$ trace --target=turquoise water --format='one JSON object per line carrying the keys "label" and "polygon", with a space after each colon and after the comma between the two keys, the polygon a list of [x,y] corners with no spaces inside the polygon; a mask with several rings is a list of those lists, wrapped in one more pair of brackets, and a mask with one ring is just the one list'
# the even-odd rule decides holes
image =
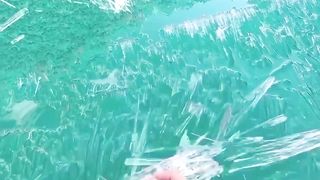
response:
{"label": "turquoise water", "polygon": [[[176,161],[186,165],[199,156],[186,156],[186,152],[193,150],[207,160],[193,166],[197,170],[204,170],[212,179],[316,179],[319,175],[320,144],[319,117],[320,86],[318,82],[320,65],[319,2],[298,0],[294,1],[278,0],[273,2],[260,0],[240,1],[207,1],[203,0],[191,1],[183,0],[177,1],[81,0],[22,1],[0,1],[0,155],[0,179],[129,179],[162,167],[164,162],[176,169],[168,157],[182,157]],[[191,172],[189,179],[195,178]]]}

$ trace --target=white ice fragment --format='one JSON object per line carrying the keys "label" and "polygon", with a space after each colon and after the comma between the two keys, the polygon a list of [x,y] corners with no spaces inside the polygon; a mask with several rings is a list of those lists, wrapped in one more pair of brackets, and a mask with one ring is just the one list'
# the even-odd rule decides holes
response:
{"label": "white ice fragment", "polygon": [[193,116],[197,118],[197,125],[200,121],[200,119],[203,113],[205,112],[206,108],[204,105],[199,102],[198,103],[192,102],[191,101],[188,107],[188,112]]}
{"label": "white ice fragment", "polygon": [[287,121],[287,116],[286,116],[282,114],[280,115],[279,115],[268,120],[260,124],[259,124],[254,127],[243,132],[242,132],[240,136],[242,136],[249,133],[250,132],[259,128],[262,128],[273,127],[277,125],[281,124]]}
{"label": "white ice fragment", "polygon": [[275,82],[276,81],[275,77],[271,76],[272,77],[268,77],[263,83],[250,93],[250,95],[246,97],[249,101],[252,100],[252,101],[249,107],[252,108],[254,108],[261,99],[272,86]]}
{"label": "white ice fragment", "polygon": [[75,0],[68,0],[68,2],[76,4],[85,5],[88,7],[89,7],[89,4],[87,2],[83,2]]}
{"label": "white ice fragment", "polygon": [[23,34],[21,35],[20,35],[15,38],[10,42],[12,45],[15,44],[25,38],[25,35]]}
{"label": "white ice fragment", "polygon": [[189,20],[177,25],[167,25],[163,28],[165,33],[169,35],[178,34],[182,31],[183,32],[185,32],[192,37],[196,35],[197,34],[202,36],[208,33],[208,30],[211,25],[214,24],[218,25],[218,29],[216,30],[216,34],[218,38],[223,39],[225,39],[225,32],[224,32],[228,27],[232,27],[231,29],[235,31],[237,30],[241,23],[242,22],[248,19],[256,14],[257,10],[255,6],[248,6],[248,7],[240,9],[233,9],[230,11],[225,12],[215,15],[203,17],[195,20]]}
{"label": "white ice fragment", "polygon": [[109,0],[110,6],[111,6],[113,11],[116,13],[118,13],[122,11],[131,12],[130,9],[129,9],[132,4],[131,0],[113,0],[115,1]]}
{"label": "white ice fragment", "polygon": [[187,126],[190,122],[192,118],[192,116],[188,116],[181,125],[177,128],[176,135],[181,135],[183,133]]}
{"label": "white ice fragment", "polygon": [[[275,77],[271,76],[272,77],[269,77],[260,85],[249,94],[246,98],[246,102],[241,109],[238,114],[235,115],[235,119],[231,122],[227,130],[226,129],[226,134],[228,133],[237,126],[239,122],[250,110],[255,108],[258,103],[262,99],[269,89],[273,86],[276,81]],[[232,136],[237,137],[237,136],[232,135]],[[229,141],[231,140],[229,137]]]}
{"label": "white ice fragment", "polygon": [[233,160],[233,163],[229,173],[237,172],[243,169],[253,168],[256,167],[265,166],[287,159],[295,156],[315,149],[320,148],[320,130],[312,130],[310,131],[302,132],[280,138],[269,140],[265,140],[261,142],[254,142],[250,145],[253,147],[246,147],[244,151]]}
{"label": "white ice fragment", "polygon": [[127,158],[125,161],[125,165],[128,166],[149,166],[153,165],[162,161],[162,159],[153,159],[149,158],[151,159],[135,158]]}
{"label": "white ice fragment", "polygon": [[152,153],[156,152],[163,151],[167,148],[163,147],[160,147],[158,148],[146,148],[144,152],[145,153]]}
{"label": "white ice fragment", "polygon": [[44,11],[41,9],[36,9],[35,12],[42,13]]}
{"label": "white ice fragment", "polygon": [[10,112],[7,116],[8,119],[11,119],[16,121],[18,125],[22,125],[24,123],[23,121],[26,117],[30,115],[37,109],[38,105],[38,104],[33,101],[25,100],[22,101],[18,103],[12,104],[14,105],[10,108]]}
{"label": "white ice fragment", "polygon": [[287,121],[287,116],[283,115],[280,115],[276,117],[269,120],[270,121],[265,122],[265,125],[263,126],[268,126],[272,127],[283,123]]}
{"label": "white ice fragment", "polygon": [[133,4],[131,0],[91,0],[92,3],[96,5],[101,9],[106,10],[111,10],[115,13],[126,12],[131,12],[130,7],[131,9],[132,4]]}
{"label": "white ice fragment", "polygon": [[194,134],[193,132],[193,135],[195,135],[199,138],[194,142],[194,145],[198,145],[204,140],[208,140],[212,142],[215,142],[211,139],[207,138],[207,133],[201,136]]}
{"label": "white ice fragment", "polygon": [[7,21],[0,25],[0,32],[4,31],[6,29],[14,23],[20,19],[28,13],[28,9],[26,8],[24,8],[20,10],[7,20]]}
{"label": "white ice fragment", "polygon": [[232,109],[231,105],[228,105],[226,109],[222,119],[220,125],[217,137],[217,140],[221,140],[226,134],[228,127],[228,126],[230,123],[230,121],[232,117]]}
{"label": "white ice fragment", "polygon": [[35,81],[36,87],[34,93],[34,95],[36,95],[39,89],[40,82],[42,78],[40,77],[38,77]]}
{"label": "white ice fragment", "polygon": [[202,82],[202,75],[197,73],[193,73],[191,76],[189,83],[188,81],[188,86],[191,91],[194,92],[196,88],[198,85],[199,84]]}
{"label": "white ice fragment", "polygon": [[186,130],[182,136],[180,140],[179,146],[181,147],[185,147],[190,146],[191,142],[190,144],[190,140],[187,134],[188,131]]}
{"label": "white ice fragment", "polygon": [[134,40],[130,39],[123,39],[125,40],[121,40],[119,43],[120,46],[122,51],[123,57],[126,58],[126,51],[128,50],[132,50],[133,48],[133,46]]}
{"label": "white ice fragment", "polygon": [[260,142],[264,140],[264,138],[262,137],[246,137],[245,140],[253,142]]}
{"label": "white ice fragment", "polygon": [[291,60],[287,60],[282,63],[277,67],[269,73],[270,76],[275,74],[275,73],[280,71],[284,68],[292,64],[292,61]]}
{"label": "white ice fragment", "polygon": [[269,32],[272,33],[273,32],[270,26],[270,25],[263,23],[262,24],[259,28],[263,35],[266,36],[267,36],[268,31]]}
{"label": "white ice fragment", "polygon": [[[97,180],[109,180],[107,178],[101,175],[99,175]],[[41,174],[40,173],[40,175],[41,175]]]}
{"label": "white ice fragment", "polygon": [[164,32],[169,35],[173,34],[175,30],[174,28],[176,28],[172,25],[168,25],[164,27]]}
{"label": "white ice fragment", "polygon": [[151,177],[154,172],[168,170],[175,170],[182,174],[187,179],[210,180],[210,179],[219,175],[223,172],[223,167],[219,165],[219,163],[212,159],[219,154],[224,150],[219,146],[195,146],[193,147],[188,147],[187,149],[183,149],[173,156],[160,162],[160,163],[154,165],[146,168],[130,177],[129,180],[146,180]]}
{"label": "white ice fragment", "polygon": [[21,88],[24,84],[21,78],[20,77],[17,83],[18,89],[22,89]]}
{"label": "white ice fragment", "polygon": [[10,7],[15,8],[16,8],[16,7],[7,1],[5,0],[0,0],[0,2],[4,3],[5,4]]}
{"label": "white ice fragment", "polygon": [[[146,146],[147,138],[148,122],[147,120],[144,124],[144,125],[139,138],[138,139],[138,135],[136,132],[135,135],[136,137],[133,136],[134,139],[133,140],[137,141],[134,145],[133,143],[132,152],[132,156],[136,158],[140,158],[144,152]],[[137,168],[137,166],[134,166],[131,170],[131,174],[134,174],[136,172]],[[134,161],[133,163],[135,163]]]}
{"label": "white ice fragment", "polygon": [[236,140],[237,139],[239,139],[241,134],[240,131],[238,131],[232,135],[228,140],[228,141],[232,142]]}
{"label": "white ice fragment", "polygon": [[227,28],[218,27],[216,31],[216,35],[217,39],[220,39],[218,40],[222,41],[226,39],[225,31]]}
{"label": "white ice fragment", "polygon": [[147,138],[148,123],[147,120],[144,124],[143,128],[140,135],[139,139],[136,145],[137,146],[134,146],[132,153],[135,156],[133,157],[138,157],[142,155],[144,152],[145,147]]}
{"label": "white ice fragment", "polygon": [[194,133],[190,133],[193,135],[199,138],[191,145],[198,146],[196,145],[200,145],[201,142],[205,140],[213,144],[221,144],[221,142],[215,140],[207,137],[208,133],[205,134],[200,136],[201,135]]}
{"label": "white ice fragment", "polygon": [[205,106],[203,104],[199,103],[191,102],[188,108],[188,112],[194,116],[196,116],[197,118],[201,118],[200,117],[205,110]]}

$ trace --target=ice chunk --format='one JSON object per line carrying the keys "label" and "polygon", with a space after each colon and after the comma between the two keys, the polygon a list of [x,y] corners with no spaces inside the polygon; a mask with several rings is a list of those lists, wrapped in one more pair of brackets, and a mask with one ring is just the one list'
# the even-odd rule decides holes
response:
{"label": "ice chunk", "polygon": [[4,3],[5,4],[10,7],[15,8],[16,8],[16,7],[7,1],[5,0],[0,0],[0,2]]}
{"label": "ice chunk", "polygon": [[183,133],[187,126],[190,122],[192,118],[192,116],[188,116],[184,121],[177,129],[176,131],[176,135],[181,135]]}
{"label": "ice chunk", "polygon": [[146,168],[130,177],[129,180],[146,180],[156,172],[160,171],[171,170],[175,170],[179,172],[188,179],[209,180],[213,177],[220,175],[223,171],[223,167],[219,165],[219,163],[212,159],[224,150],[219,146],[214,147],[204,146],[194,146],[192,147],[188,147],[188,149],[183,149],[174,156],[164,160],[159,163],[152,166]]}
{"label": "ice chunk", "polygon": [[115,13],[126,12],[131,12],[130,8],[132,5],[133,4],[131,0],[91,0],[92,3],[96,5],[100,8],[104,10],[111,10]]}
{"label": "ice chunk", "polygon": [[270,164],[290,158],[295,156],[315,149],[320,147],[320,130],[312,130],[275,139],[253,142],[246,144],[239,143],[239,148],[245,147],[239,156],[232,160],[233,163],[229,172],[230,173],[236,172],[244,169],[257,167],[270,165]]}
{"label": "ice chunk", "polygon": [[11,44],[15,44],[25,38],[25,35],[23,34],[21,35],[20,35],[15,38],[10,42]]}
{"label": "ice chunk", "polygon": [[[138,158],[140,158],[144,152],[147,141],[148,120],[144,124],[144,125],[139,138],[138,139],[138,134],[136,131],[132,136],[132,140],[134,144],[132,144],[132,153],[133,157]],[[135,173],[137,169],[137,166],[134,166],[131,170],[131,174]],[[134,162],[134,158],[131,162],[132,164],[136,164],[140,162]]]}
{"label": "ice chunk", "polygon": [[187,134],[187,130],[186,130],[180,140],[179,146],[182,147],[190,146],[191,142],[190,144],[190,140]]}
{"label": "ice chunk", "polygon": [[240,24],[242,22],[251,17],[255,15],[257,10],[255,6],[248,6],[248,7],[240,9],[233,9],[229,11],[221,13],[216,15],[208,16],[194,20],[185,21],[184,23],[177,25],[168,25],[164,27],[164,32],[169,35],[173,35],[177,33],[177,34],[181,31],[185,32],[191,36],[192,37],[197,34],[202,35],[207,34],[208,32],[209,27],[213,24],[219,25],[218,26],[218,28],[216,32],[219,39],[224,39],[225,35],[224,30],[228,27],[233,26],[232,29],[236,29]]}
{"label": "ice chunk", "polygon": [[254,108],[261,99],[272,86],[275,82],[276,81],[275,77],[271,76],[272,77],[269,77],[259,86],[253,91],[251,92],[249,96],[247,96],[247,100],[251,101],[250,108]]}
{"label": "ice chunk", "polygon": [[216,31],[216,33],[217,39],[218,39],[222,41],[226,39],[225,30],[228,28],[224,27],[218,27]]}
{"label": "ice chunk", "polygon": [[228,128],[229,131],[237,126],[239,122],[251,109],[255,108],[258,103],[267,92],[273,85],[276,81],[275,77],[271,76],[272,77],[269,77],[260,85],[249,94],[246,98],[247,104],[242,105],[244,106],[240,111],[235,117],[235,118]]}
{"label": "ice chunk", "polygon": [[241,133],[241,136],[246,134],[252,131],[262,127],[262,128],[271,127],[278,125],[287,121],[287,116],[286,116],[282,114],[283,115],[279,115],[264,122],[260,124],[259,124],[252,128]]}
{"label": "ice chunk", "polygon": [[193,93],[191,94],[193,94],[196,88],[202,81],[202,75],[197,73],[193,73],[191,76],[190,81],[188,83],[189,91],[190,89]]}
{"label": "ice chunk", "polygon": [[148,166],[153,165],[162,161],[162,159],[150,159],[134,158],[127,158],[125,161],[125,165],[128,166]]}
{"label": "ice chunk", "polygon": [[7,116],[8,119],[11,119],[16,121],[18,125],[20,125],[24,124],[24,121],[26,117],[30,115],[37,109],[38,105],[38,104],[33,101],[27,100],[23,100],[22,102],[16,103],[11,107],[10,112]]}
{"label": "ice chunk", "polygon": [[200,103],[191,102],[188,108],[188,112],[194,116],[196,116],[199,120],[202,114],[205,110],[206,109],[204,105]]}
{"label": "ice chunk", "polygon": [[15,14],[7,20],[7,21],[0,25],[0,32],[2,32],[14,23],[23,17],[28,13],[28,9],[26,8],[24,8],[20,10]]}
{"label": "ice chunk", "polygon": [[217,140],[223,139],[226,134],[226,131],[230,122],[230,121],[232,117],[232,109],[231,105],[228,105],[221,121],[220,128],[219,126],[219,131],[217,136]]}

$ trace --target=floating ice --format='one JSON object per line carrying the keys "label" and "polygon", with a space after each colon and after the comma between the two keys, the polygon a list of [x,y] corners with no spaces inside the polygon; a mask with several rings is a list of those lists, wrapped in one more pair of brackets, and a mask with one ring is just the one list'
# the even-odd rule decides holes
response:
{"label": "floating ice", "polygon": [[21,35],[20,35],[15,38],[10,42],[11,44],[15,44],[25,38],[25,35],[23,34]]}
{"label": "floating ice", "polygon": [[276,81],[275,77],[271,77],[273,76],[269,77],[261,84],[261,85],[251,92],[252,93],[248,95],[247,98],[248,101],[251,101],[251,105],[250,103],[249,108],[254,108],[261,99],[272,86],[275,82]]}
{"label": "floating ice", "polygon": [[275,77],[271,76],[272,77],[269,77],[260,85],[256,88],[246,97],[246,101],[241,109],[238,114],[235,115],[234,119],[230,122],[228,127],[227,128],[226,133],[230,132],[230,130],[231,130],[237,126],[239,122],[248,112],[254,108],[255,108],[258,103],[267,92],[273,85],[276,81]]}
{"label": "floating ice", "polygon": [[217,140],[221,140],[226,134],[227,128],[228,130],[228,126],[230,123],[230,121],[232,117],[232,109],[231,105],[228,105],[221,121],[220,128],[219,126],[219,131],[217,136]]}
{"label": "floating ice", "polygon": [[190,140],[187,134],[189,132],[186,130],[180,140],[179,146],[182,147],[186,147],[191,145]]}
{"label": "floating ice", "polygon": [[5,0],[0,0],[0,2],[2,2],[8,6],[13,8],[17,8],[16,7],[7,1]]}
{"label": "floating ice", "polygon": [[283,115],[279,115],[264,122],[260,124],[256,125],[256,126],[241,133],[241,136],[246,134],[250,132],[259,128],[273,127],[283,123],[287,121],[287,116],[286,116],[282,114]]}
{"label": "floating ice", "polygon": [[312,130],[295,134],[276,139],[254,142],[247,144],[242,144],[241,142],[237,145],[244,147],[245,151],[244,149],[237,157],[233,159],[228,159],[233,161],[232,168],[228,171],[231,173],[244,169],[257,167],[262,166],[266,166],[289,158],[315,149],[320,147],[320,130]]}
{"label": "floating ice", "polygon": [[92,3],[96,5],[98,5],[99,8],[106,10],[111,10],[116,13],[125,12],[131,12],[130,8],[132,5],[132,1],[130,0],[91,0]]}
{"label": "floating ice", "polygon": [[28,13],[28,9],[26,8],[24,8],[20,10],[15,14],[11,17],[5,22],[2,24],[0,24],[0,32],[2,32],[14,23],[23,17]]}
{"label": "floating ice", "polygon": [[164,27],[164,32],[170,35],[178,34],[180,31],[185,32],[191,36],[197,35],[195,34],[204,35],[208,33],[208,28],[213,24],[214,24],[218,25],[218,29],[216,30],[217,38],[221,40],[225,39],[225,34],[224,30],[228,27],[232,26],[232,29],[236,29],[240,24],[242,22],[246,20],[255,15],[255,14],[257,10],[255,6],[251,6],[241,9],[234,9],[230,11],[211,16],[205,17],[198,19],[194,20],[186,21],[184,23],[177,25],[168,25]]}
{"label": "floating ice", "polygon": [[158,163],[162,161],[162,159],[150,159],[134,158],[127,158],[125,161],[125,165],[130,166],[150,166]]}
{"label": "floating ice", "polygon": [[26,117],[27,117],[30,115],[37,109],[38,105],[38,104],[33,101],[25,100],[22,101],[18,103],[16,103],[10,108],[9,112],[10,112],[7,116],[8,119],[12,119],[16,121],[17,123],[17,125],[23,125]]}

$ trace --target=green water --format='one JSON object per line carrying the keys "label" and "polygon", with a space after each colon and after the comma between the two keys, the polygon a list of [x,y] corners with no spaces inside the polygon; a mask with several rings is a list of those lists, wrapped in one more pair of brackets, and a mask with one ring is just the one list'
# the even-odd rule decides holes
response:
{"label": "green water", "polygon": [[[320,144],[319,128],[320,106],[319,62],[320,46],[320,3],[316,0],[277,1],[253,0],[230,1],[212,0],[133,1],[127,5],[118,0],[113,5],[106,0],[52,0],[46,1],[24,0],[0,1],[0,179],[16,180],[105,179],[117,180],[144,168],[126,165],[127,158],[167,158],[176,154],[182,137],[188,137],[192,143],[200,136],[223,142],[224,151],[214,158],[224,170],[216,179],[279,180],[317,179],[320,175],[320,154],[317,148]],[[285,122],[273,125],[261,124],[275,117],[286,117]],[[247,160],[237,162],[236,155]],[[213,145],[209,140],[201,145]],[[263,137],[265,140],[257,140],[252,137]],[[261,164],[264,160],[270,163]]]}

